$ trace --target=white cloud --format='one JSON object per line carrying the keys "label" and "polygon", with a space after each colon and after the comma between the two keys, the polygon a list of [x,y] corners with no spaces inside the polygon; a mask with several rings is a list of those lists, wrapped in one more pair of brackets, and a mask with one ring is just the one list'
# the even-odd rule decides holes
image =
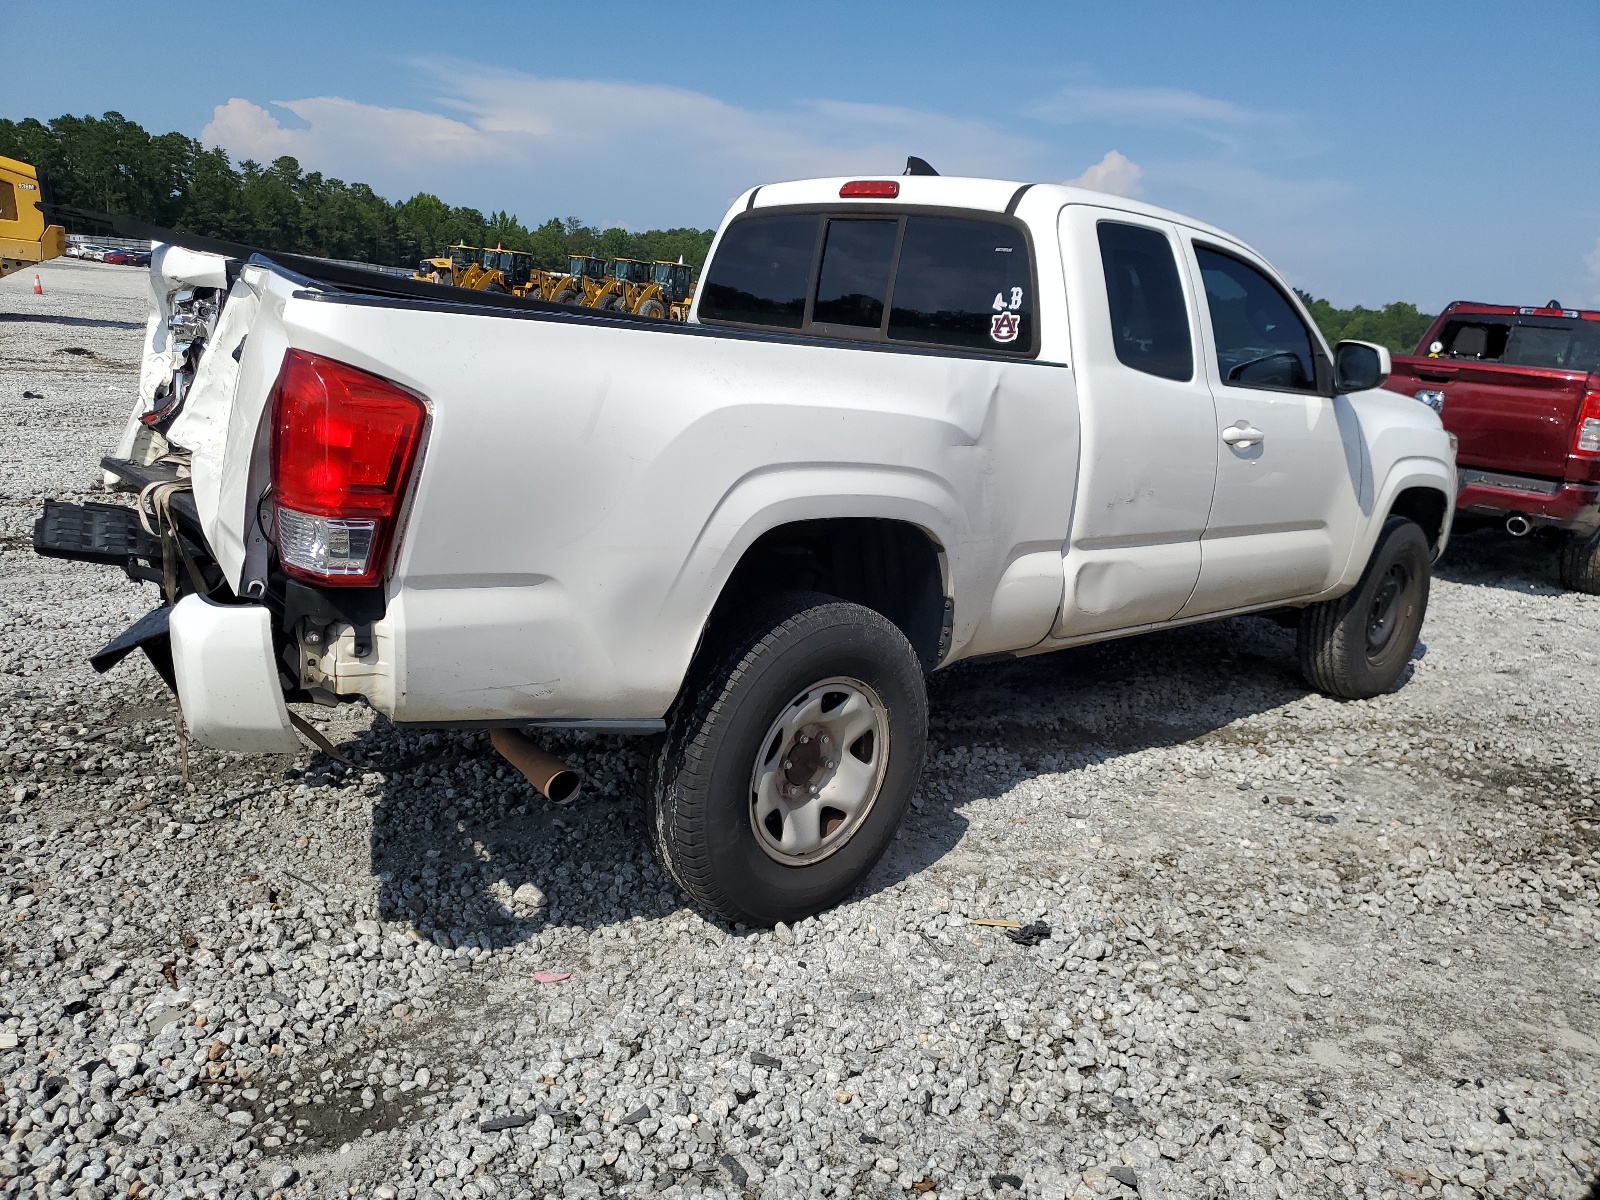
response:
{"label": "white cloud", "polygon": [[1230,101],[1180,89],[1153,87],[1127,87],[1123,88],[1080,86],[1067,88],[1029,106],[1030,115],[1059,122],[1099,121],[1150,126],[1237,125],[1277,120],[1271,115],[1250,109]]}
{"label": "white cloud", "polygon": [[1140,181],[1144,173],[1144,169],[1113,148],[1077,177],[1064,181],[1069,185],[1136,199],[1143,194]]}
{"label": "white cloud", "polygon": [[733,196],[753,184],[809,176],[900,171],[908,154],[923,156],[944,172],[1028,179],[1045,173],[1049,155],[1043,145],[984,120],[961,118],[896,106],[812,99],[775,111],[740,107],[700,92],[661,85],[538,77],[463,64],[431,65],[442,93],[437,107],[449,113],[380,107],[334,96],[272,102],[304,123],[292,129],[267,108],[238,97],[218,107],[201,140],[261,161],[290,153],[306,168],[370,183],[382,193],[397,197],[428,189],[456,203],[513,210],[529,221],[564,212],[633,226],[713,223]]}
{"label": "white cloud", "polygon": [[469,161],[492,154],[492,142],[469,124],[436,114],[361,104],[335,96],[271,102],[273,107],[284,109],[306,124],[303,128],[285,127],[268,109],[236,96],[214,109],[213,118],[200,135],[204,143],[226,149],[236,157],[266,162],[287,154],[307,163],[346,157],[352,153],[388,155],[395,161]]}

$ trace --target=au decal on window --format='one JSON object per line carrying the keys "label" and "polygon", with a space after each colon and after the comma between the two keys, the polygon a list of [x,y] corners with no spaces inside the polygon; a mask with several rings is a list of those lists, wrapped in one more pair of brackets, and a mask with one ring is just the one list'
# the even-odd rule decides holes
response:
{"label": "au decal on window", "polygon": [[1012,287],[1008,298],[1004,291],[996,294],[992,307],[997,313],[991,318],[990,337],[994,342],[1003,344],[1015,341],[1018,336],[1021,321],[1014,311],[1022,307],[1024,294],[1022,287]]}

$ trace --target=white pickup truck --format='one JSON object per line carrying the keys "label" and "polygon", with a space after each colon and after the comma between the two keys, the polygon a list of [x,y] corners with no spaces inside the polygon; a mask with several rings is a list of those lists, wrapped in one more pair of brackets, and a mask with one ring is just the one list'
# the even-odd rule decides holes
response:
{"label": "white pickup truck", "polygon": [[95,658],[101,668],[140,645],[175,686],[192,736],[219,749],[282,753],[298,746],[285,701],[365,701],[395,722],[530,730],[552,726],[657,735],[651,821],[661,860],[692,899],[734,922],[793,920],[841,900],[881,856],[917,783],[925,748],[925,673],[977,656],[1024,655],[1265,609],[1293,616],[1306,679],[1331,696],[1368,697],[1395,686],[1413,653],[1456,493],[1452,442],[1429,407],[1383,390],[1388,352],[1360,342],[1329,347],[1275,270],[1236,238],[1168,211],[1072,187],[920,175],[768,184],[745,193],[721,223],[688,324],[677,325],[397,280],[281,257],[228,258],[170,245],[157,253],[142,396],[109,472],[141,488],[146,531],[124,506],[49,504],[34,533],[40,552],[112,563],[164,584],[167,602]]}

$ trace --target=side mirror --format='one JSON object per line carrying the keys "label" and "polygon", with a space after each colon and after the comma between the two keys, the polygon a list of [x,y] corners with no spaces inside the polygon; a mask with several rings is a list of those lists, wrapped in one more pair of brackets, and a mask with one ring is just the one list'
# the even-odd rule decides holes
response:
{"label": "side mirror", "polygon": [[1390,351],[1386,347],[1373,343],[1349,340],[1340,342],[1334,347],[1336,391],[1341,394],[1378,388],[1389,378],[1392,366]]}

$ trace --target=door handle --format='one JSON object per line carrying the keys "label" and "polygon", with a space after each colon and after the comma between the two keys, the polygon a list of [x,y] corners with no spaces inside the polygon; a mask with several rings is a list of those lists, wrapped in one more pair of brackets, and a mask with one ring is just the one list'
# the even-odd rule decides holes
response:
{"label": "door handle", "polygon": [[1222,440],[1230,446],[1245,448],[1259,444],[1264,441],[1264,434],[1243,420],[1234,425],[1227,428],[1222,432]]}

